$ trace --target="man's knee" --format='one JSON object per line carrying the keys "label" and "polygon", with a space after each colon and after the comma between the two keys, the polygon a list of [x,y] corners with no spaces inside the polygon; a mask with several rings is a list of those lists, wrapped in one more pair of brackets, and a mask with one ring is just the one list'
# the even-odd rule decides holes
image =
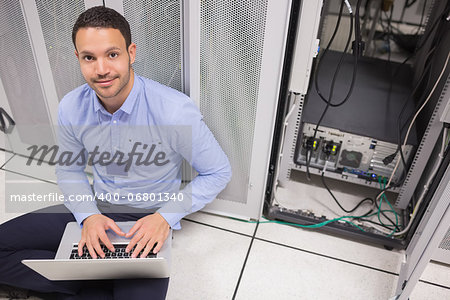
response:
{"label": "man's knee", "polygon": [[59,205],[54,207],[37,211],[23,215],[8,221],[0,225],[0,251],[7,252],[24,249],[56,250],[67,223],[75,220],[70,212],[67,212],[67,209]]}

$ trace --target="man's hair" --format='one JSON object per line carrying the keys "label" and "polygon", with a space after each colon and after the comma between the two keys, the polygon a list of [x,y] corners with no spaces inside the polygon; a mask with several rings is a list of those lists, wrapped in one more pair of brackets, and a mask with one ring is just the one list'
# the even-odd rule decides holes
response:
{"label": "man's hair", "polygon": [[125,40],[127,50],[131,42],[131,34],[130,27],[128,22],[121,14],[114,10],[103,6],[97,6],[88,9],[80,15],[74,25],[72,32],[72,40],[75,47],[76,48],[75,42],[77,33],[80,28],[94,27],[95,28],[99,27],[102,28],[111,28],[118,29],[121,33]]}

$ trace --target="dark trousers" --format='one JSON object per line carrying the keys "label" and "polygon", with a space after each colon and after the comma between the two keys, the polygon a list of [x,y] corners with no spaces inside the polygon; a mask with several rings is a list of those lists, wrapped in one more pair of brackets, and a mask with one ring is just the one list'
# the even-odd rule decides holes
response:
{"label": "dark trousers", "polygon": [[[0,283],[44,293],[48,293],[59,299],[124,299],[128,300],[141,299],[165,299],[170,278],[156,279],[140,279],[85,281],[51,281],[21,263],[25,259],[50,259],[54,258],[67,223],[75,221],[71,212],[63,205],[57,205],[18,217],[0,225]],[[112,213],[109,207],[98,205],[102,213],[116,221],[134,221],[148,214],[131,212],[121,213]]]}

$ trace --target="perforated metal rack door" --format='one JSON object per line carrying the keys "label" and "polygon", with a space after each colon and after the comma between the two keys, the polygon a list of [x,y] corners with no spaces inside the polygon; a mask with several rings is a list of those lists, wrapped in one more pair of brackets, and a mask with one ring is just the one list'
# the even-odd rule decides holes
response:
{"label": "perforated metal rack door", "polygon": [[450,227],[438,247],[438,248],[435,253],[434,252],[432,258],[435,262],[436,261],[450,265]]}
{"label": "perforated metal rack door", "polygon": [[450,252],[450,228],[446,235],[444,239],[439,246],[439,248],[446,249],[444,250],[449,250]]}
{"label": "perforated metal rack door", "polygon": [[183,87],[182,83],[181,60],[181,1],[154,0],[148,1],[124,0],[123,3],[124,11],[124,15],[130,24],[132,35],[132,41],[137,44],[137,53],[136,60],[133,66],[137,74],[154,80],[178,90],[182,91]]}
{"label": "perforated metal rack door", "polygon": [[206,122],[229,158],[233,174],[232,180],[213,203],[207,206],[206,211],[221,212],[240,217],[260,218],[266,180],[276,108],[278,97],[287,28],[291,1],[285,0],[249,0],[245,1],[219,0],[200,1],[200,108]]}
{"label": "perforated metal rack door", "polygon": [[201,89],[200,106],[206,122],[217,138],[231,161],[233,172],[233,179],[219,197],[242,203],[247,202],[247,185],[241,183],[248,182],[249,178],[256,114],[261,67],[267,6],[267,1],[201,1]]}
{"label": "perforated metal rack door", "polygon": [[[1,105],[10,107],[13,118],[17,125],[13,134],[17,134],[18,142],[30,145],[35,145],[43,143],[50,143],[53,139],[51,133],[45,132],[33,131],[30,125],[50,126],[50,118],[46,108],[46,104],[34,55],[22,9],[20,1],[0,1],[0,75],[5,94],[8,99],[1,99]],[[23,152],[26,147],[16,144],[11,146],[15,152]]]}
{"label": "perforated metal rack door", "polygon": [[42,0],[36,0],[36,4],[43,33],[47,52],[59,100],[66,94],[75,88],[85,83],[79,67],[78,61],[74,53],[75,48],[72,42],[71,34],[73,26],[77,18],[85,9],[83,1],[64,1]]}

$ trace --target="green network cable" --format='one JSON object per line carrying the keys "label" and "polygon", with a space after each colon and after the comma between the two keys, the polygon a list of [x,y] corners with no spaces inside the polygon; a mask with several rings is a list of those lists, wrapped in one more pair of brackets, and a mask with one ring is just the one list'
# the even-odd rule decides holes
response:
{"label": "green network cable", "polygon": [[342,217],[336,218],[319,223],[310,225],[305,225],[294,223],[281,221],[273,220],[268,220],[268,219],[264,217],[265,221],[248,221],[230,217],[232,219],[243,222],[250,223],[276,223],[286,225],[290,225],[303,228],[319,228],[324,226],[330,223],[335,222],[341,220],[354,226],[362,231],[366,232],[364,229],[350,221],[344,219],[347,218],[353,218],[351,219],[363,217],[364,216],[344,216]]}
{"label": "green network cable", "polygon": [[[268,219],[264,217],[265,221],[249,221],[230,217],[231,219],[243,222],[250,223],[275,223],[285,225],[289,225],[298,227],[303,228],[319,228],[324,226],[330,223],[335,222],[341,220],[352,225],[353,226],[364,232],[368,232],[356,224],[350,221],[344,219],[350,218],[351,219],[356,219],[374,216],[377,215],[378,212],[367,215],[359,216],[345,216],[325,221],[320,223],[309,225],[304,225],[295,223],[273,220],[268,220]],[[392,210],[380,210],[383,212],[392,212]]]}
{"label": "green network cable", "polygon": [[276,223],[295,226],[303,228],[319,228],[324,226],[330,223],[335,222],[341,220],[355,227],[364,232],[366,232],[365,230],[356,224],[350,221],[344,219],[348,218],[352,218],[353,219],[359,217],[363,217],[361,216],[344,216],[342,217],[336,218],[319,223],[310,225],[304,225],[293,223],[280,221],[272,220],[268,220],[265,218],[268,221],[261,221],[258,223]]}
{"label": "green network cable", "polygon": [[[355,227],[364,232],[368,232],[356,224],[346,219],[360,219],[377,215],[380,223],[384,226],[388,228],[393,228],[393,231],[387,237],[391,237],[395,232],[398,225],[398,216],[397,214],[385,195],[383,194],[380,200],[380,204],[378,208],[377,212],[368,215],[356,216],[350,215],[331,219],[320,223],[308,225],[304,225],[295,223],[273,220],[269,220],[264,217],[265,221],[253,221],[243,220],[235,218],[229,217],[232,219],[248,223],[274,223],[294,226],[302,228],[319,228],[327,225],[333,222],[336,222],[341,220]],[[395,226],[391,225],[384,224],[381,220],[380,215],[383,212],[392,212],[395,216],[396,222]],[[381,207],[383,199],[387,202],[390,208],[389,210],[382,210]],[[386,185],[386,178],[384,178],[384,185],[381,181],[381,178],[378,178],[380,185],[380,189],[385,189]]]}
{"label": "green network cable", "polygon": [[[365,230],[356,224],[350,221],[344,219],[356,219],[360,218],[373,216],[377,214],[376,213],[372,213],[374,214],[359,216],[345,216],[328,220],[320,223],[309,225],[305,225],[294,223],[281,221],[273,220],[268,220],[268,219],[264,217],[265,221],[250,221],[229,217],[232,219],[243,222],[250,223],[276,223],[286,225],[290,225],[299,227],[304,228],[319,228],[324,226],[330,223],[335,222],[341,220],[352,225],[353,226],[364,232],[366,232]],[[383,212],[386,211],[391,211],[389,210],[383,210]]]}
{"label": "green network cable", "polygon": [[[394,209],[388,200],[384,192],[380,199],[380,203],[378,208],[377,215],[379,222],[384,226],[390,227],[390,225],[388,225],[384,224],[381,220],[380,215],[383,199],[386,201],[390,208],[390,210],[387,210],[393,213],[395,217],[395,227],[394,227],[392,232],[387,236],[390,237],[395,233],[395,232],[398,225],[398,216]],[[380,186],[380,187],[383,191],[386,187],[386,178],[383,178],[383,182],[382,183],[380,176],[378,179]]]}

